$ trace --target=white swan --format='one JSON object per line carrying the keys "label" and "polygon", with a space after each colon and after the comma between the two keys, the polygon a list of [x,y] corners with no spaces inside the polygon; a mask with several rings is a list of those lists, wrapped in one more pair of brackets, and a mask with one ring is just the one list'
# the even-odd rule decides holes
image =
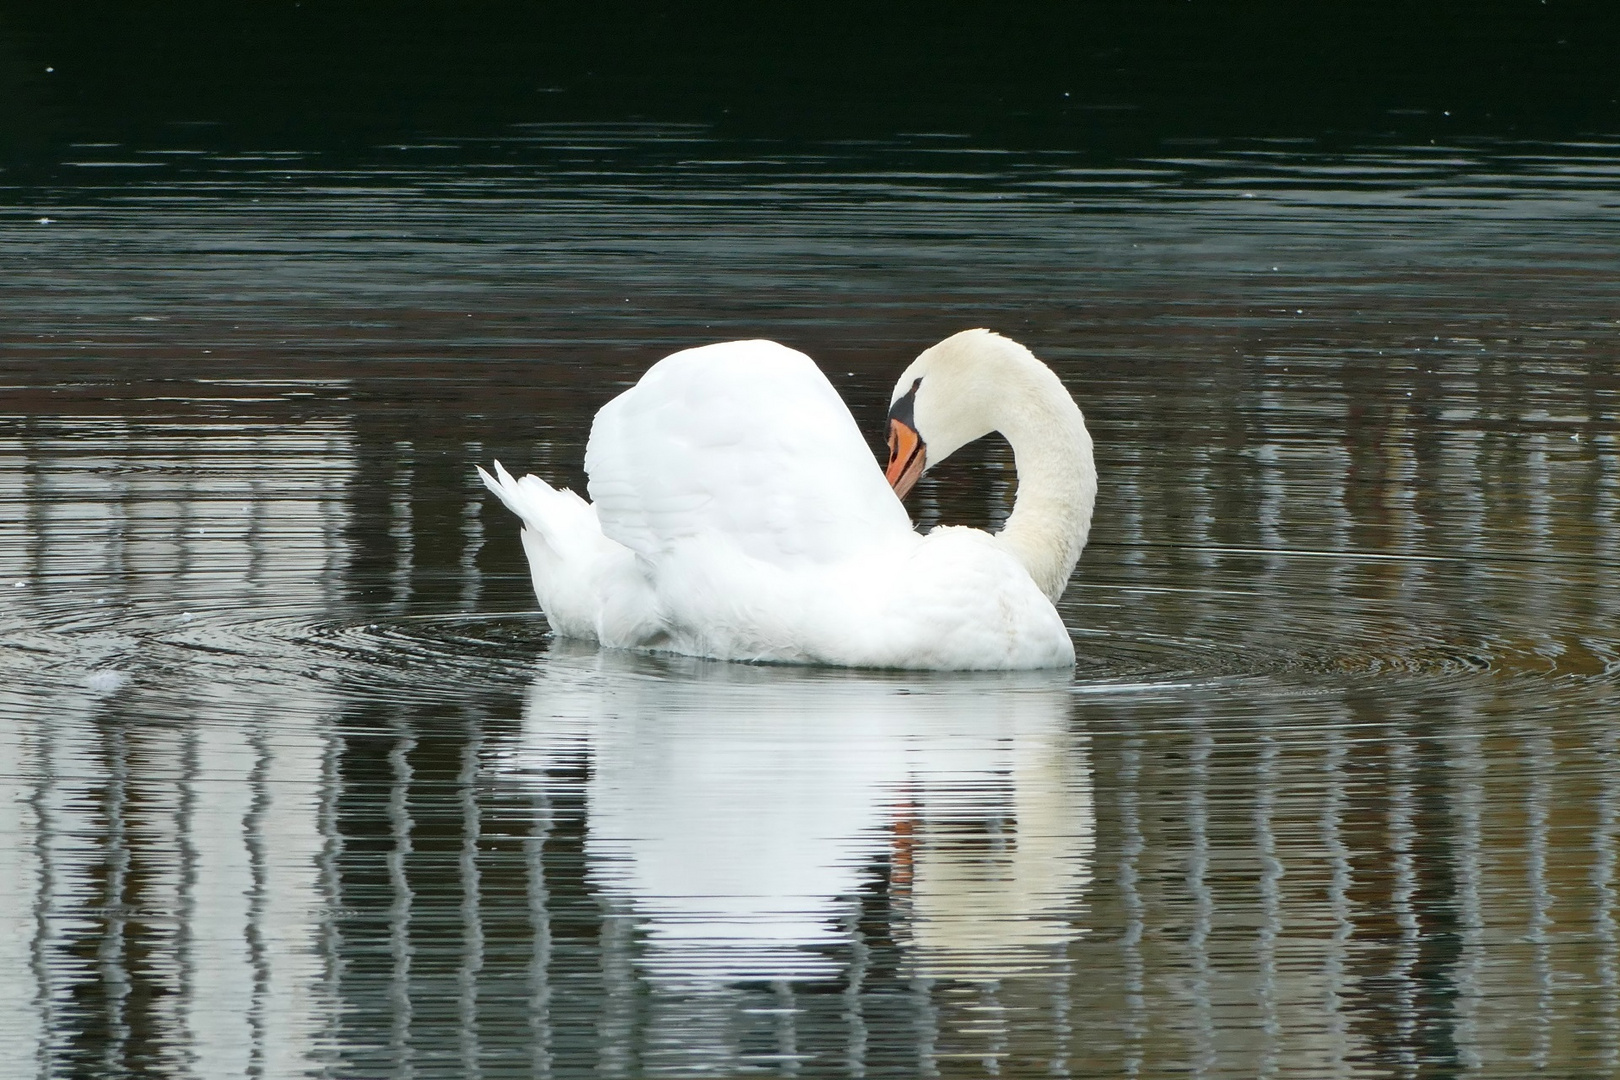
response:
{"label": "white swan", "polygon": [[[925,669],[1018,669],[1072,665],[1073,643],[1054,607],[1086,542],[1097,485],[1091,443],[1081,412],[1055,374],[1022,346],[984,329],[954,335],[922,353],[902,374],[891,400],[889,481],[879,472],[845,404],[807,356],[769,341],[730,342],[682,351],[661,360],[595,417],[585,457],[592,504],[529,475],[516,481],[498,464],[482,481],[524,522],[522,537],[538,599],[555,633],[620,648],[650,648],[722,659]],[[899,499],[926,468],[992,430],[1012,444],[1020,482],[1013,512],[999,534],[952,526],[917,535]]]}

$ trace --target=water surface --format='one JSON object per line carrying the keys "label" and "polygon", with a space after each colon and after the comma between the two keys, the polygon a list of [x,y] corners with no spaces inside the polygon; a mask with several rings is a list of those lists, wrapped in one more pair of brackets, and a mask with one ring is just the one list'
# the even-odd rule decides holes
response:
{"label": "water surface", "polygon": [[[1610,140],[1171,141],[1132,155],[1025,149],[928,132],[863,142],[750,141],[694,124],[514,125],[486,138],[374,145],[360,159],[214,145],[206,134],[78,146],[4,194],[0,249],[0,1057],[35,1075],[909,1075],[1252,1076],[1608,1075],[1620,1068],[1620,937],[1616,933],[1620,707],[1620,143]],[[891,379],[926,344],[974,324],[1000,328],[1051,361],[1077,396],[1097,441],[1101,486],[1092,540],[1060,608],[1081,656],[1073,674],[1007,677],[843,673],[600,653],[552,642],[534,608],[513,520],[484,494],[471,466],[494,459],[577,487],[590,416],[661,354],[708,340],[767,335],[815,356],[877,446]],[[1010,454],[990,444],[931,474],[911,501],[920,522],[999,523],[1014,492]]]}

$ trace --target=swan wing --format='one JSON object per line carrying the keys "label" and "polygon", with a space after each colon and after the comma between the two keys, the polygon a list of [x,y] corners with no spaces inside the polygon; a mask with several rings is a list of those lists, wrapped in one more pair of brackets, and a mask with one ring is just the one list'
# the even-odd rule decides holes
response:
{"label": "swan wing", "polygon": [[713,555],[722,548],[784,569],[836,562],[911,530],[910,522],[837,392],[808,356],[770,341],[739,341],[686,350],[661,360],[634,386],[603,407],[593,424],[585,461],[590,493],[604,535],[656,564],[687,542],[697,542]]}

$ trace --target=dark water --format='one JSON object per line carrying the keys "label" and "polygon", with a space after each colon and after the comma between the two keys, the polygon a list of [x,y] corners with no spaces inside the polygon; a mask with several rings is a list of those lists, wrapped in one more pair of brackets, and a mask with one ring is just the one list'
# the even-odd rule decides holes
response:
{"label": "dark water", "polygon": [[[6,175],[0,224],[0,1061],[17,1076],[597,1075],[1608,1076],[1620,1061],[1620,139],[1601,134],[1444,136],[1440,117],[1400,114],[1365,135],[1167,135],[1142,148],[1036,145],[925,126],[874,137],[773,139],[717,123],[492,122],[488,133],[374,140],[354,150],[188,127],[74,137]],[[471,466],[494,458],[576,486],[591,415],[661,354],[701,341],[768,335],[816,356],[876,444],[892,378],[926,344],[974,324],[1000,328],[1054,363],[1087,412],[1102,476],[1094,536],[1061,607],[1081,659],[1072,675],[867,675],[609,654],[552,643],[535,611],[513,519],[484,495]],[[1011,504],[1011,455],[989,445],[925,479],[912,503],[922,522],[997,523]]]}

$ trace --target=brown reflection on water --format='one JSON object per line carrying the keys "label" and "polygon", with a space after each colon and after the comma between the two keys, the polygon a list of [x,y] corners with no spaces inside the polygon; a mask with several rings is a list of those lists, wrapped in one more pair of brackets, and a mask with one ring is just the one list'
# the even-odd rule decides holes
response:
{"label": "brown reflection on water", "polygon": [[1088,1062],[1099,1073],[1122,1061],[1145,1076],[1189,1070],[1226,1074],[1419,1074],[1434,1068],[1475,1067],[1493,1074],[1586,1062],[1607,1069],[1620,1052],[1615,1029],[1614,783],[1611,778],[1613,739],[1602,722],[1569,717],[1561,747],[1544,731],[1492,735],[1494,710],[1536,708],[1535,691],[1484,707],[1473,695],[1431,700],[1417,717],[1405,712],[1397,696],[1368,694],[1349,706],[1303,700],[1287,711],[1228,707],[1167,727],[1160,709],[1119,709],[1109,726],[1159,730],[1098,742],[1099,866],[1117,865],[1115,890],[1102,890],[1091,923],[1120,929],[1105,950],[1083,942],[1079,965],[1089,973],[1081,1014],[1109,1018]]}

